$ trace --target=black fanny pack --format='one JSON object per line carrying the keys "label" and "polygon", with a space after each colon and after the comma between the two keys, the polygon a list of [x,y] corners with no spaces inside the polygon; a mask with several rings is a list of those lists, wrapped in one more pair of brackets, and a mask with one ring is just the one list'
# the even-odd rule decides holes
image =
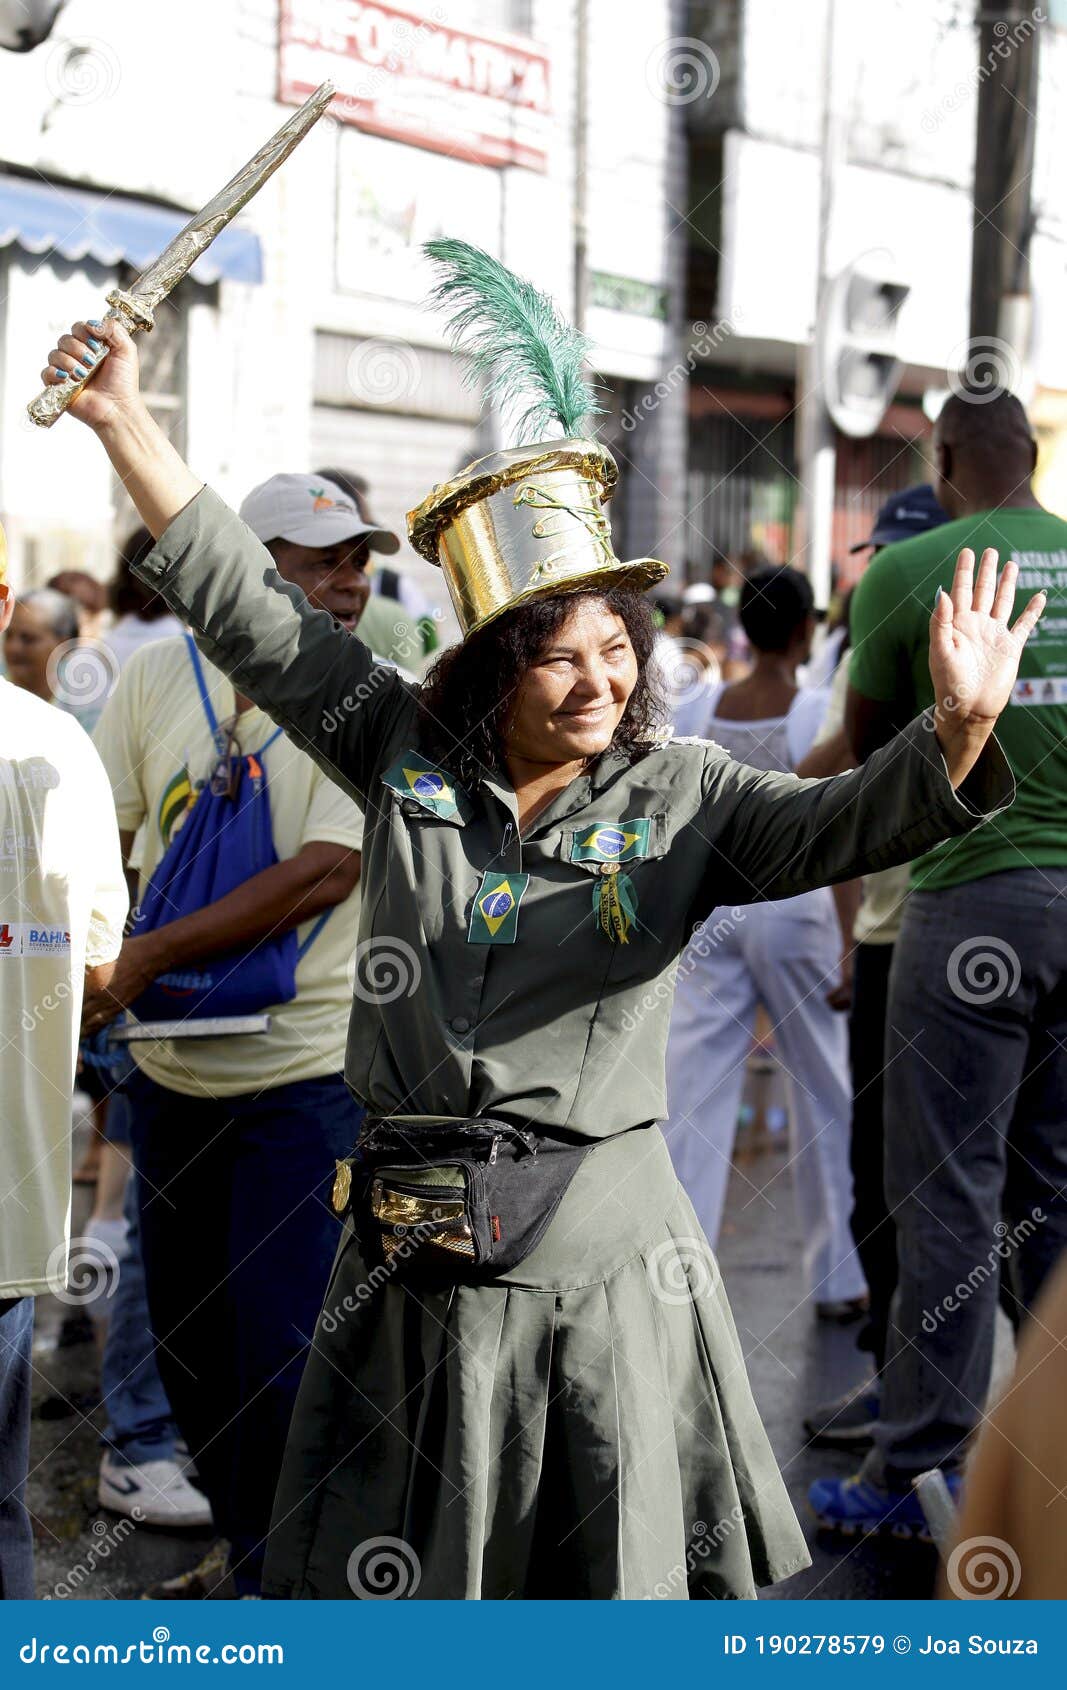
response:
{"label": "black fanny pack", "polygon": [[351,1185],[340,1208],[349,1210],[366,1261],[420,1274],[428,1269],[458,1279],[490,1277],[519,1265],[539,1242],[580,1164],[594,1144],[520,1128],[489,1117],[445,1123],[422,1124],[368,1116],[351,1164]]}

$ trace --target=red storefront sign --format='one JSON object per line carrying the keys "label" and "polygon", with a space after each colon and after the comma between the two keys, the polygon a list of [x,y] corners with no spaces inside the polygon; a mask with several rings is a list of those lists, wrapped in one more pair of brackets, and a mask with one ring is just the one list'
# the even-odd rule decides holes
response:
{"label": "red storefront sign", "polygon": [[354,0],[280,0],[279,99],[300,105],[323,80],[333,80],[338,90],[330,115],[364,130],[476,163],[546,170],[549,123],[549,56],[545,49],[513,37],[480,35],[447,24],[441,4],[420,14],[394,6]]}

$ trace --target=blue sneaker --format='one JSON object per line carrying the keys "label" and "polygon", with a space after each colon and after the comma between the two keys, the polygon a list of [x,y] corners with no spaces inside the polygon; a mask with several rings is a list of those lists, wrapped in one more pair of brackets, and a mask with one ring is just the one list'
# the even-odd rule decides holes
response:
{"label": "blue sneaker", "polygon": [[[820,1527],[847,1536],[874,1534],[884,1532],[902,1539],[916,1538],[929,1543],[932,1539],[918,1496],[910,1487],[906,1490],[891,1490],[876,1484],[860,1473],[844,1479],[825,1478],[815,1481],[809,1489],[808,1500]],[[960,1494],[961,1478],[959,1472],[948,1472],[945,1477],[952,1498],[955,1502]]]}

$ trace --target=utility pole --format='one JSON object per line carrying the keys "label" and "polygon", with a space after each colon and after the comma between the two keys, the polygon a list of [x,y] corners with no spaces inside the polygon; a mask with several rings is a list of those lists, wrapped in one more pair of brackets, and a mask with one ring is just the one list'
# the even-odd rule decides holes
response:
{"label": "utility pole", "polygon": [[822,118],[818,253],[815,320],[809,345],[801,349],[798,365],[799,396],[797,414],[799,490],[796,512],[794,555],[799,565],[807,570],[818,608],[824,608],[830,600],[832,562],[832,530],[836,460],[835,433],[822,390],[822,378],[825,367],[825,303],[829,285],[829,247],[838,175],[846,160],[847,124],[840,103],[843,79],[836,75],[838,53],[836,0],[825,0],[822,77],[824,93]]}
{"label": "utility pole", "polygon": [[976,363],[985,362],[974,343],[1005,342],[1024,373],[1023,386],[1029,387],[1028,372],[1031,359],[1031,298],[1030,247],[1033,224],[1031,193],[1038,84],[1040,24],[1032,8],[1017,1],[986,6],[979,1],[976,10],[979,38],[979,71],[969,334]]}
{"label": "utility pole", "polygon": [[573,323],[581,332],[585,331],[588,300],[588,223],[587,214],[588,192],[588,126],[589,44],[589,0],[575,0],[575,74],[573,140],[574,166],[573,193]]}

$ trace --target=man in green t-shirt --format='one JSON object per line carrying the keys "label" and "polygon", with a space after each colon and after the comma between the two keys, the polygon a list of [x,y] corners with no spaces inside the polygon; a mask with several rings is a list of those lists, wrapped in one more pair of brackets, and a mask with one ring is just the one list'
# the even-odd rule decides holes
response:
{"label": "man in green t-shirt", "polygon": [[886,1192],[898,1229],[900,1276],[890,1327],[880,1418],[871,1455],[856,1480],[818,1480],[810,1498],[825,1526],[870,1529],[891,1524],[914,1475],[932,1467],[954,1470],[984,1409],[989,1384],[1000,1273],[1026,1309],[1067,1242],[1067,713],[1067,524],[1040,507],[1030,487],[1037,450],[1022,406],[1013,395],[957,392],[946,401],[934,433],[938,499],[952,521],[880,552],[855,591],[851,613],[852,649],[846,723],[857,757],[866,758],[901,723],[935,702],[927,673],[929,617],[939,591],[950,588],[959,551],[994,549],[1019,564],[1019,594],[1046,589],[1048,609],[1024,653],[1012,701],[997,727],[1019,788],[1015,805],[992,821],[929,852],[912,865],[912,889],[892,965],[885,1064]]}

